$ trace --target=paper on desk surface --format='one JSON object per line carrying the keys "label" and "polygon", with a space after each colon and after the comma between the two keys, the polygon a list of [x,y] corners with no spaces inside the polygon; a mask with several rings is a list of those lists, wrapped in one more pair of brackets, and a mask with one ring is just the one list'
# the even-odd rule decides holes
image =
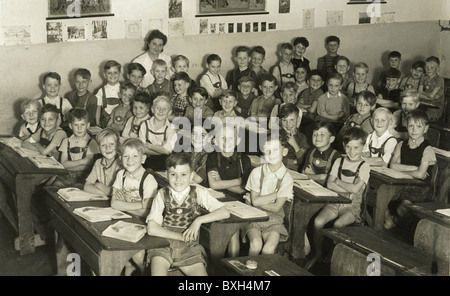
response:
{"label": "paper on desk surface", "polygon": [[413,179],[413,177],[409,175],[399,171],[385,167],[381,166],[382,167],[371,167],[371,171],[372,170],[390,177],[397,179]]}
{"label": "paper on desk surface", "polygon": [[448,209],[437,209],[436,212],[450,217],[450,208],[446,208]]}

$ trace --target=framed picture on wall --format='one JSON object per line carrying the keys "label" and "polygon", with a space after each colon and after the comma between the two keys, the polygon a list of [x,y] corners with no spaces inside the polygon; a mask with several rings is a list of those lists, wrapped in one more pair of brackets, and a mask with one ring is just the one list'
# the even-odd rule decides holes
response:
{"label": "framed picture on wall", "polygon": [[388,3],[384,0],[348,0],[347,4],[371,4],[376,3],[383,4]]}
{"label": "framed picture on wall", "polygon": [[266,0],[197,0],[198,4],[198,16],[211,16],[230,15],[253,14],[269,14],[266,11]]}
{"label": "framed picture on wall", "polygon": [[108,16],[112,16],[115,15],[111,13],[111,0],[74,0],[70,1],[64,0],[48,0],[48,15],[47,19],[53,19],[76,18],[85,17]]}

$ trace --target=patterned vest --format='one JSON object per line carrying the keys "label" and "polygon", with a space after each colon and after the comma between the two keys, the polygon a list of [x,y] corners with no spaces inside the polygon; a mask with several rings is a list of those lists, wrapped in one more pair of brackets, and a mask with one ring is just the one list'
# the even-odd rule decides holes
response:
{"label": "patterned vest", "polygon": [[163,189],[164,202],[165,206],[163,214],[163,225],[166,227],[171,227],[178,228],[181,230],[183,230],[190,226],[196,217],[200,216],[199,206],[197,202],[197,196],[196,187],[191,185],[188,197],[187,197],[180,206],[171,196],[171,192],[168,186]]}

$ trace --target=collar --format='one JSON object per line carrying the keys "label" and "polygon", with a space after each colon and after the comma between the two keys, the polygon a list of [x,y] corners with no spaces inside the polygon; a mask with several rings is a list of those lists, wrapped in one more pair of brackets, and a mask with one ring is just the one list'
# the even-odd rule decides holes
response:
{"label": "collar", "polygon": [[60,96],[59,95],[53,99],[50,98],[46,95],[44,98],[44,102],[47,101],[54,102],[60,99]]}
{"label": "collar", "polygon": [[32,129],[30,128],[34,128],[38,127],[39,123],[39,121],[37,121],[37,122],[31,125],[27,122],[26,125],[26,127]]}
{"label": "collar", "polygon": [[235,161],[237,161],[238,156],[237,151],[234,151],[232,155],[229,157],[224,156],[221,152],[217,152],[220,153],[221,157],[225,159],[231,159]]}
{"label": "collar", "polygon": [[100,161],[100,165],[101,165],[105,168],[103,169],[108,169],[112,167],[117,161],[118,159],[118,155],[116,154],[115,158],[113,160],[110,165],[107,165],[106,161],[104,157],[102,157]]}
{"label": "collar", "polygon": [[333,149],[333,148],[330,144],[330,147],[323,151],[324,152],[318,151],[320,150],[316,148],[316,153],[318,153],[320,155],[324,155],[331,154],[331,152]]}
{"label": "collar", "polygon": [[139,180],[141,179],[145,171],[145,169],[141,166],[135,174],[132,174],[125,170],[125,174],[127,178],[128,177],[132,179]]}
{"label": "collar", "polygon": [[391,136],[392,136],[392,135],[389,130],[388,128],[382,135],[378,137],[376,133],[376,132],[375,130],[372,134],[372,137],[370,138],[374,139],[375,138],[379,140],[381,139],[385,139],[386,137],[386,139]]}
{"label": "collar", "polygon": [[[149,121],[149,122],[152,127],[156,125],[156,120],[155,116],[152,116]],[[170,126],[170,122],[166,117],[163,127],[166,126]]]}
{"label": "collar", "polygon": [[[81,141],[87,142],[88,141],[92,138],[86,133],[81,139]],[[75,136],[75,135],[72,134],[69,139],[70,140],[79,142],[77,141],[80,141],[80,139],[77,140]]]}
{"label": "collar", "polygon": [[283,163],[282,163],[280,167],[277,171],[273,172],[270,170],[269,165],[270,164],[265,163],[264,165],[263,163],[262,169],[265,176],[269,175],[270,174],[275,174],[275,175],[278,179],[282,179],[285,174],[287,169],[286,168]]}
{"label": "collar", "polygon": [[331,98],[342,97],[342,95],[340,91],[338,93],[336,96],[331,96],[328,90],[327,93],[326,92],[328,98]]}
{"label": "collar", "polygon": [[169,186],[170,191],[173,198],[175,198],[177,202],[179,202],[181,201],[189,194],[190,190],[190,186],[187,186],[187,188],[180,192],[177,192],[175,191]]}

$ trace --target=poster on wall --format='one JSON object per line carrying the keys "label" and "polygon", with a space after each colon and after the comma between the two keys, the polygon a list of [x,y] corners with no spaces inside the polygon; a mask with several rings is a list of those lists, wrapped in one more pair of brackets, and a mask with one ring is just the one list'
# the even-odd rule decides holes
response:
{"label": "poster on wall", "polygon": [[84,25],[80,25],[82,26],[66,26],[67,39],[65,40],[70,41],[79,41],[86,40],[86,30]]}
{"label": "poster on wall", "polygon": [[207,34],[208,32],[208,19],[200,19],[200,26],[199,30],[200,34]]}
{"label": "poster on wall", "polygon": [[70,1],[64,0],[48,0],[48,19],[67,18],[79,17],[108,16],[112,16],[111,9],[111,0],[74,0]]}
{"label": "poster on wall", "polygon": [[125,38],[127,39],[138,38],[142,38],[142,20],[125,20]]}
{"label": "poster on wall", "polygon": [[303,9],[303,28],[306,29],[312,29],[314,28],[315,18],[315,12],[314,8],[310,9]]}
{"label": "poster on wall", "polygon": [[107,39],[107,21],[105,20],[101,20],[103,21],[92,21],[92,39],[94,40],[103,39]]}
{"label": "poster on wall", "polygon": [[328,27],[337,26],[342,26],[343,24],[343,11],[327,11],[326,22],[326,23]]}
{"label": "poster on wall", "polygon": [[7,26],[3,27],[4,37],[4,45],[26,45],[31,44],[31,35],[30,33],[31,27],[30,25],[26,25],[24,26]]}
{"label": "poster on wall", "polygon": [[285,13],[289,13],[290,11],[290,0],[279,0],[279,13],[281,14]]}
{"label": "poster on wall", "polygon": [[170,0],[169,3],[169,18],[181,18],[182,16],[182,0]]}
{"label": "poster on wall", "polygon": [[[199,15],[222,15],[231,14],[266,13],[266,5],[265,0],[198,0],[198,9]],[[291,1],[289,0],[283,0],[286,1]]]}
{"label": "poster on wall", "polygon": [[216,31],[217,24],[215,23],[210,23],[210,32],[211,34],[215,34],[217,30]]}
{"label": "poster on wall", "polygon": [[169,24],[168,28],[169,28],[168,32],[169,36],[179,36],[184,35],[185,32],[184,27],[184,23],[181,19],[180,21],[175,21],[169,22]]}
{"label": "poster on wall", "polygon": [[62,28],[62,22],[47,22],[46,24],[47,38],[47,43],[58,43],[63,41]]}

